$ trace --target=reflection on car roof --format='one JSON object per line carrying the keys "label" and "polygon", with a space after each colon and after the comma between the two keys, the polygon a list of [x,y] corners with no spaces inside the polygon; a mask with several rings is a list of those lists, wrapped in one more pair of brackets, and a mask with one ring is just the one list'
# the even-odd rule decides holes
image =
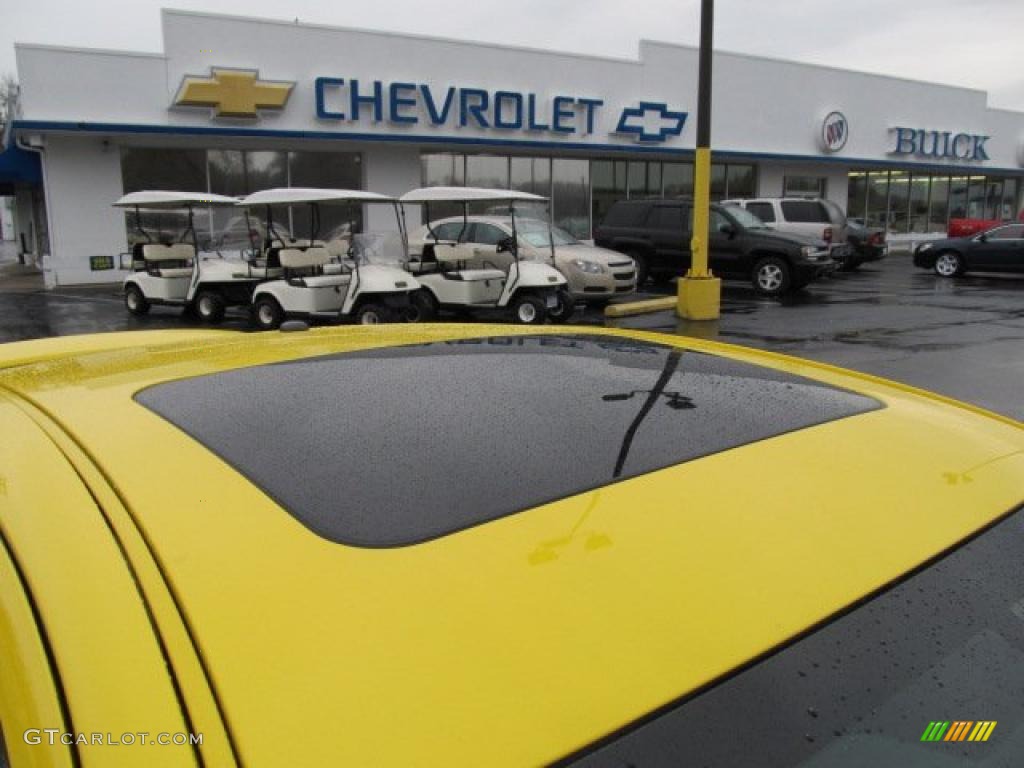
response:
{"label": "reflection on car roof", "polygon": [[229,371],[156,385],[137,394],[137,401],[175,424],[241,472],[306,526],[332,541],[368,547],[403,546],[436,538],[552,501],[731,448],[881,407],[876,400],[797,376],[718,356],[612,336],[497,336],[344,353]]}

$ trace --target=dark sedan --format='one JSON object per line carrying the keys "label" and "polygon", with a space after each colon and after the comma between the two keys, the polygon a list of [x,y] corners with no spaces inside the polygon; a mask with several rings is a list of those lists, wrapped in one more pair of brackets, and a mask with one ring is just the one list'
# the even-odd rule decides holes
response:
{"label": "dark sedan", "polygon": [[869,227],[861,220],[852,218],[847,220],[846,230],[847,234],[847,241],[851,251],[841,268],[845,271],[852,271],[857,269],[861,264],[880,260],[886,257],[887,250],[885,229],[880,227]]}
{"label": "dark sedan", "polygon": [[934,270],[940,277],[955,277],[970,271],[1005,272],[1024,272],[1024,224],[1016,223],[996,227],[971,237],[945,239],[923,243],[914,250],[914,263],[917,267]]}

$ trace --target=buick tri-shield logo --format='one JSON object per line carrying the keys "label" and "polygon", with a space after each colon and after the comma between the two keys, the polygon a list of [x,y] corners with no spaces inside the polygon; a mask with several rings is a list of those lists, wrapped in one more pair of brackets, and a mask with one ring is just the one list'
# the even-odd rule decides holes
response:
{"label": "buick tri-shield logo", "polygon": [[849,128],[847,119],[841,112],[833,111],[825,117],[822,124],[820,140],[823,149],[828,152],[837,152],[845,146],[847,140]]}

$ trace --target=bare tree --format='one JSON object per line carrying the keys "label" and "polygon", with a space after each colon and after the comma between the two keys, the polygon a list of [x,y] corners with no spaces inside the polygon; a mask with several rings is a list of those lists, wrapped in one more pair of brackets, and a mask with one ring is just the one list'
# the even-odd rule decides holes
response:
{"label": "bare tree", "polygon": [[17,101],[19,89],[17,82],[14,76],[10,73],[6,73],[0,77],[0,133],[2,133],[9,122],[17,117]]}

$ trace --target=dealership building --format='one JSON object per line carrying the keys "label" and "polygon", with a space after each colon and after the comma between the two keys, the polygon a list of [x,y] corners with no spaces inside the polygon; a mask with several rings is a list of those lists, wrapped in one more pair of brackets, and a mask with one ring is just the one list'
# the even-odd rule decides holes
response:
{"label": "dealership building", "polygon": [[[689,47],[642,40],[637,59],[620,59],[304,24],[165,10],[160,54],[17,44],[18,112],[6,131],[0,162],[0,194],[15,195],[18,235],[42,264],[47,286],[116,280],[120,275],[111,256],[127,249],[135,221],[111,203],[127,192],[143,189],[201,190],[234,196],[277,185],[361,188],[396,196],[421,185],[451,184],[517,188],[549,196],[554,221],[585,240],[615,199],[690,195],[693,183],[698,51]],[[1018,214],[1024,182],[1024,113],[989,108],[982,91],[723,52],[714,57],[712,198],[791,195],[825,195],[853,215],[901,234],[943,232],[950,217],[1006,218]],[[379,205],[345,214],[367,228],[394,227],[393,216]],[[212,234],[233,226],[232,211],[199,211],[197,228]],[[290,230],[300,237],[309,221],[293,211]]]}

